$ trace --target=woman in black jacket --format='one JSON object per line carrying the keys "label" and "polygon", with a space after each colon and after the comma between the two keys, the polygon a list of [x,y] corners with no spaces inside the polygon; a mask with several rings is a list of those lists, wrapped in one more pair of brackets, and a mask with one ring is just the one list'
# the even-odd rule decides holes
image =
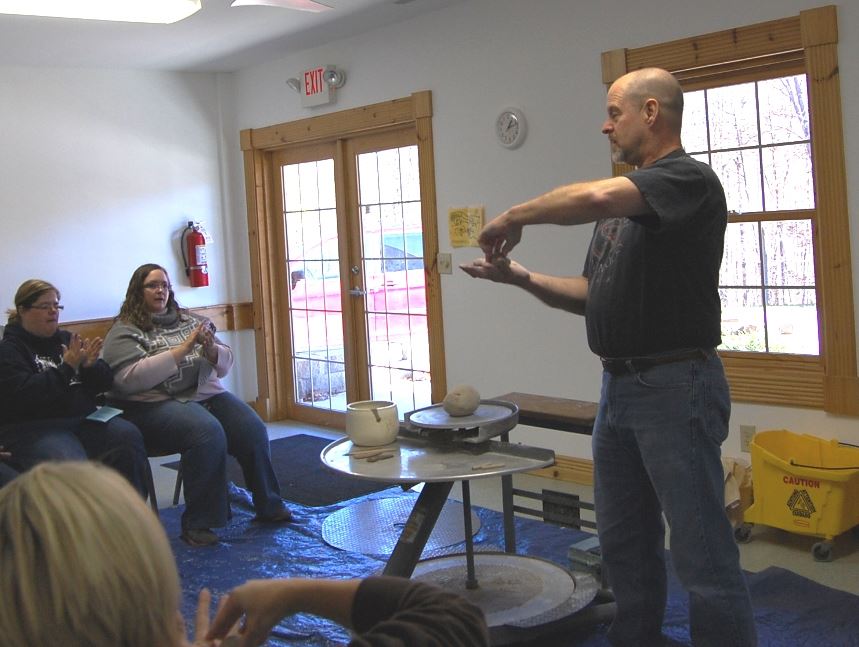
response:
{"label": "woman in black jacket", "polygon": [[87,419],[97,408],[96,397],[111,388],[113,376],[110,366],[98,357],[103,343],[101,337],[91,340],[58,328],[60,292],[47,281],[32,279],[21,284],[15,295],[15,308],[9,311],[9,317],[0,346],[0,444],[12,454],[10,464],[21,472],[44,460],[74,460],[97,459],[121,472],[142,495],[146,494],[144,463],[147,458],[141,434],[134,424],[118,416],[103,422]]}

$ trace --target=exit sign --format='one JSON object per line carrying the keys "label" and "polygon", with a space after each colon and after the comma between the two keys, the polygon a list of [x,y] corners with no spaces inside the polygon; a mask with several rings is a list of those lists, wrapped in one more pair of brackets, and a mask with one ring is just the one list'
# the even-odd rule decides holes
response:
{"label": "exit sign", "polygon": [[323,66],[303,71],[301,79],[301,105],[304,107],[310,107],[327,104],[333,102],[333,94],[331,89],[328,84],[324,82],[324,75],[325,67]]}

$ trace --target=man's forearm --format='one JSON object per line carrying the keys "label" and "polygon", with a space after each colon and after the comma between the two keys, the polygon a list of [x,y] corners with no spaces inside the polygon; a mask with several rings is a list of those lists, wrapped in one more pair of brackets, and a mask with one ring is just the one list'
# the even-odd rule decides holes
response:
{"label": "man's forearm", "polygon": [[587,297],[588,283],[586,278],[580,276],[576,277],[560,277],[534,272],[530,272],[527,280],[519,282],[516,284],[551,307],[561,309],[575,314],[584,315]]}

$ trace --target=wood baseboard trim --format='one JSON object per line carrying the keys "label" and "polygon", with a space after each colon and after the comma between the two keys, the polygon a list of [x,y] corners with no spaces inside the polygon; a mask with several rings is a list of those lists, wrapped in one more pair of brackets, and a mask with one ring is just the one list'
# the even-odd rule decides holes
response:
{"label": "wood baseboard trim", "polygon": [[561,481],[587,485],[593,485],[593,461],[585,459],[576,458],[563,455],[556,455],[555,465],[527,472],[529,475]]}

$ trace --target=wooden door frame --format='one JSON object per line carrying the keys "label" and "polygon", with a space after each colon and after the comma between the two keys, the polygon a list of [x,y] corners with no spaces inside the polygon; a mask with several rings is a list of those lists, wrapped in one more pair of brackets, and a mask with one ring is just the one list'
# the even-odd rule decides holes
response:
{"label": "wooden door frame", "polygon": [[[272,181],[272,217],[266,219],[271,236],[280,244],[274,249],[279,256],[268,263],[272,267],[283,267],[280,260],[287,258],[286,247],[288,243],[284,219],[279,215],[284,213],[282,177],[280,171],[286,165],[330,159],[334,162],[335,185],[340,185],[339,178],[343,177],[343,169],[337,167],[344,165],[343,140],[333,141],[318,141],[293,145],[272,150],[268,160],[273,170],[270,174]],[[287,364],[275,366],[275,370],[281,372],[288,368],[285,374],[286,388],[278,392],[284,400],[282,404],[283,413],[276,419],[301,419],[321,426],[340,426],[337,415],[327,410],[301,407],[302,416],[297,415],[299,404],[294,400],[295,388],[291,377],[294,366],[294,355],[289,324],[283,324],[291,319],[288,303],[282,298],[278,301],[281,310],[275,310],[275,315],[284,318],[277,319],[278,327],[283,330],[281,350],[277,358]],[[335,210],[339,214],[345,213],[349,199],[346,191],[337,189]],[[285,271],[277,277],[277,283],[273,284],[279,295],[284,295],[290,292],[287,288],[287,277],[292,275]],[[343,300],[341,313],[346,331],[351,329],[351,313],[347,307],[348,301]],[[343,259],[347,237],[338,217],[338,241],[341,248],[339,255]],[[345,363],[348,372],[352,372],[354,361],[347,359]],[[349,349],[350,344],[344,338],[344,351]],[[346,291],[341,290],[341,299],[345,299]],[[347,374],[347,385],[350,378]]]}
{"label": "wooden door frame", "polygon": [[288,417],[288,391],[292,386],[292,377],[288,374],[289,332],[283,314],[288,304],[283,302],[285,274],[276,261],[282,257],[283,239],[275,206],[278,202],[274,187],[272,158],[276,152],[288,147],[326,141],[335,142],[357,135],[377,133],[409,127],[413,128],[417,137],[426,280],[428,324],[433,403],[441,401],[446,393],[446,371],[443,336],[440,279],[437,266],[438,234],[432,128],[432,96],[430,91],[419,91],[408,97],[262,128],[241,130],[240,139],[243,155],[247,210],[258,391],[254,406],[264,420],[279,420]]}

